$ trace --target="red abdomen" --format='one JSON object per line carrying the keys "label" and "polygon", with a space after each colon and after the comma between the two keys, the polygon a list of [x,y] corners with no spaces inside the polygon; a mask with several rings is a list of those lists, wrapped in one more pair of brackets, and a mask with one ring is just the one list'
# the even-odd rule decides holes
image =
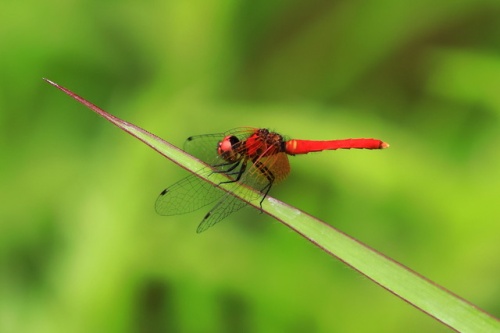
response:
{"label": "red abdomen", "polygon": [[348,149],[380,149],[387,148],[389,144],[377,139],[345,139],[341,140],[316,141],[308,140],[291,140],[287,141],[285,147],[286,153],[294,155],[299,154],[306,154],[310,152],[317,152],[325,150]]}

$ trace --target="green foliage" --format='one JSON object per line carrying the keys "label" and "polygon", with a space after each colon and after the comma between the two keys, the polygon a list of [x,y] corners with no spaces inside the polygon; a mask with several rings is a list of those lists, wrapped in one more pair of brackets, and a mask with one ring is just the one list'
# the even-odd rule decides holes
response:
{"label": "green foliage", "polygon": [[496,92],[499,70],[499,3],[491,0],[423,1],[413,4],[393,0],[365,2],[180,2],[77,2],[13,2],[0,4],[2,17],[0,101],[2,202],[0,210],[0,332],[178,331],[187,332],[255,331],[360,332],[449,332],[446,328],[361,278],[267,217],[246,209],[198,237],[194,231],[205,211],[177,217],[157,217],[152,206],[159,191],[186,174],[134,141],[123,137],[41,82],[43,76],[72,88],[105,109],[179,145],[189,135],[223,131],[238,126],[268,127],[297,138],[320,139],[351,137],[377,137],[392,144],[390,150],[381,152],[358,151],[327,152],[291,158],[292,175],[271,194],[321,219],[413,269],[498,317],[500,313],[500,265],[498,193],[500,186],[499,128],[500,98]]}

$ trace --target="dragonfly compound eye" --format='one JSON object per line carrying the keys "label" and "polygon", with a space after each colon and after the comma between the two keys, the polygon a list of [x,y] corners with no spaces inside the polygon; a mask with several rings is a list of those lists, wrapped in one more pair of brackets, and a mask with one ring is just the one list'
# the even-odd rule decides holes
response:
{"label": "dragonfly compound eye", "polygon": [[234,161],[238,160],[239,156],[238,152],[237,151],[237,147],[240,141],[237,137],[233,135],[234,136],[227,136],[222,140],[219,142],[217,150],[218,154],[226,160],[229,161]]}

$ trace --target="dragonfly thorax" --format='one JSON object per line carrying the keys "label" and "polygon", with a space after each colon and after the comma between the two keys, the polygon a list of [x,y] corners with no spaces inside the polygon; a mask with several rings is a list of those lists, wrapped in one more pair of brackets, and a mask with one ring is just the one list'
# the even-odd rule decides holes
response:
{"label": "dragonfly thorax", "polygon": [[265,157],[274,155],[284,151],[285,147],[285,142],[283,138],[280,134],[270,131],[266,129],[259,129],[252,135],[247,139],[245,144],[247,150],[247,154],[252,157]]}

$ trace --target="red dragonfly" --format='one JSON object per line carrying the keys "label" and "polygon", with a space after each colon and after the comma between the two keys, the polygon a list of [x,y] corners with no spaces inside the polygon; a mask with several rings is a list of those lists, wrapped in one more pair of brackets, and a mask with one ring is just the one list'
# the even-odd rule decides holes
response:
{"label": "red dragonfly", "polygon": [[[347,149],[381,149],[389,147],[388,143],[375,139],[350,139],[321,141],[299,140],[286,140],[282,135],[268,130],[248,127],[241,127],[222,133],[188,137],[183,149],[209,165],[206,169],[206,174],[221,173],[227,175],[230,180],[220,183],[219,186],[235,182],[252,187],[260,192],[260,204],[264,200],[273,185],[285,179],[291,171],[287,155],[297,155],[326,150]],[[188,213],[218,201],[215,205],[204,217],[197,229],[198,233],[202,232],[225,218],[232,213],[246,206],[247,203],[194,175],[190,175],[162,191],[156,201],[155,208],[160,215],[174,215]],[[251,201],[257,198],[246,198]]]}

